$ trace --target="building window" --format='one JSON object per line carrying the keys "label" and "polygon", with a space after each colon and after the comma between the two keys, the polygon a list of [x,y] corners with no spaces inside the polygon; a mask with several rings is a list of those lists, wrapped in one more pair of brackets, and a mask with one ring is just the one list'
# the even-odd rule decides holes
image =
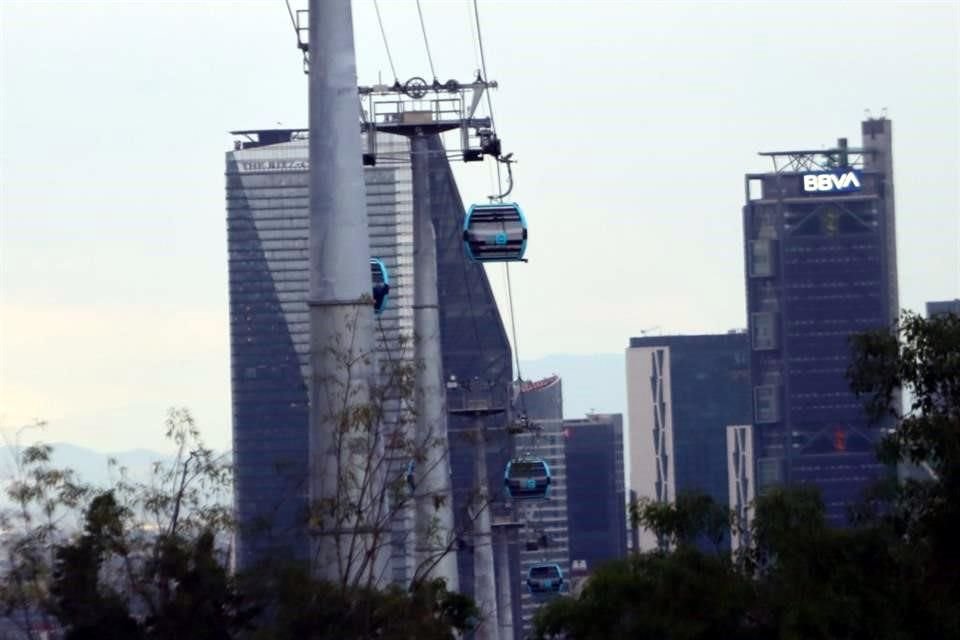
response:
{"label": "building window", "polygon": [[776,349],[778,346],[778,320],[776,312],[757,312],[751,314],[751,332],[752,346],[754,350],[765,350]]}
{"label": "building window", "polygon": [[782,459],[778,458],[761,458],[757,460],[757,485],[761,492],[765,489],[783,483],[783,474]]}
{"label": "building window", "polygon": [[754,409],[755,421],[758,423],[771,423],[780,421],[780,410],[779,387],[776,385],[762,385],[754,388]]}
{"label": "building window", "polygon": [[774,241],[770,240],[751,240],[749,243],[749,273],[751,277],[769,277],[774,275]]}

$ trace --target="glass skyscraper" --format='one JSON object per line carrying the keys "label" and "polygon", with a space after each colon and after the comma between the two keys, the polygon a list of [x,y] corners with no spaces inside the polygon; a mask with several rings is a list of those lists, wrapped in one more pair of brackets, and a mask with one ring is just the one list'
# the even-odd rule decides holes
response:
{"label": "glass skyscraper", "polygon": [[820,487],[831,524],[845,525],[848,505],[859,500],[864,489],[886,473],[875,457],[875,447],[886,426],[869,424],[861,402],[851,391],[845,374],[850,361],[850,338],[854,333],[889,327],[898,313],[891,133],[891,121],[883,118],[862,122],[862,148],[848,148],[845,138],[832,150],[767,152],[775,170],[745,177],[746,204],[743,213],[753,415],[757,490],[782,483],[807,483]]}
{"label": "glass skyscraper", "polygon": [[[543,500],[519,501],[514,503],[514,517],[526,524],[520,535],[523,542],[519,554],[521,580],[525,579],[531,567],[542,563],[559,565],[568,584],[571,577],[570,570],[568,511],[568,490],[563,417],[562,380],[555,375],[541,380],[523,383],[520,387],[522,398],[520,405],[534,424],[536,430],[515,435],[516,455],[527,455],[542,459],[550,466],[551,482],[547,499]],[[537,610],[551,596],[543,595],[533,596],[523,583],[520,589],[521,614],[523,638],[532,633],[532,620]]]}
{"label": "glass skyscraper", "polygon": [[[630,445],[631,487],[639,496],[663,502],[673,502],[679,493],[696,491],[709,494],[718,505],[729,504],[729,466],[727,450],[727,426],[750,423],[751,414],[747,335],[740,331],[723,334],[632,337],[626,355]],[[642,531],[639,546],[646,551],[658,545],[650,532]]]}
{"label": "glass skyscraper", "polygon": [[607,561],[625,557],[627,550],[626,504],[623,445],[623,420],[621,414],[590,414],[583,419],[564,420],[565,459],[570,562],[574,580],[582,572],[589,573]]}
{"label": "glass skyscraper", "polygon": [[[309,277],[308,143],[303,130],[266,130],[235,133],[243,137],[226,156],[226,191],[230,294],[231,360],[236,515],[238,520],[237,563],[242,569],[264,559],[307,559],[308,547],[306,528],[307,489],[309,324],[306,300]],[[430,211],[436,232],[443,374],[463,380],[480,379],[506,390],[512,377],[510,348],[484,269],[464,256],[462,245],[463,204],[439,138],[430,139]],[[365,169],[371,254],[382,259],[390,270],[392,286],[388,308],[378,319],[375,330],[381,358],[412,358],[412,350],[386,352],[402,338],[413,339],[413,198],[409,144],[404,138],[379,134],[377,148],[385,160]],[[462,418],[451,417],[449,423],[455,514],[458,529],[467,526],[466,503],[473,490],[473,444],[455,433],[469,428]],[[393,579],[400,584],[411,578],[412,562],[409,513],[398,513],[393,538]],[[502,481],[502,470],[511,453],[502,441],[489,444],[488,466],[493,481]],[[472,583],[472,557],[466,544],[459,552],[461,586],[469,593]]]}

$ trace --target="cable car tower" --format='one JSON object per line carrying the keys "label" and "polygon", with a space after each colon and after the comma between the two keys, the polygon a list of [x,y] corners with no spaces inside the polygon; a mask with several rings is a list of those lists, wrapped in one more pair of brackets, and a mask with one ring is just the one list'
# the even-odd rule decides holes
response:
{"label": "cable car tower", "polygon": [[[507,167],[509,185],[505,192],[490,196],[490,205],[473,205],[464,220],[464,251],[477,262],[522,260],[527,238],[526,222],[517,204],[502,202],[512,189],[512,154],[501,155],[501,143],[494,130],[492,117],[477,117],[477,110],[485,95],[490,106],[489,91],[498,85],[486,78],[485,62],[472,81],[463,82],[453,79],[442,82],[415,76],[403,82],[358,87],[360,125],[366,136],[366,148],[361,151],[363,166],[410,163],[412,171],[414,215],[414,359],[419,363],[416,384],[416,441],[438,443],[428,448],[420,491],[415,498],[418,533],[416,543],[418,556],[436,552],[420,534],[420,522],[439,520],[441,529],[453,533],[452,492],[448,451],[446,401],[441,358],[435,229],[431,219],[430,158],[443,153],[448,160],[479,162],[490,156]],[[498,626],[492,547],[487,543],[485,552],[476,554],[476,600],[493,608],[490,623],[478,630],[477,637],[493,637]],[[490,405],[463,409],[474,418],[481,439],[477,447],[477,469],[482,495],[490,496],[486,473],[483,417],[504,412],[506,407]],[[303,57],[304,73],[310,71],[309,11],[289,12]],[[449,590],[459,590],[456,555],[447,553],[430,574],[446,579]],[[383,151],[377,147],[378,134],[400,135],[410,140],[409,156]],[[492,525],[488,508],[478,518],[475,535],[490,542]],[[385,268],[371,260],[372,286],[390,285]],[[431,138],[455,131],[460,135],[445,137],[442,149],[431,149]],[[497,523],[504,532],[519,526],[511,520]],[[438,496],[446,498],[446,508],[436,508]],[[382,294],[375,303],[382,308],[389,287]]]}
{"label": "cable car tower", "polygon": [[[491,128],[490,117],[476,117],[476,112],[485,92],[498,86],[496,82],[482,79],[479,73],[473,81],[461,82],[452,79],[441,84],[438,80],[428,84],[422,77],[414,77],[401,84],[398,80],[392,85],[381,84],[358,87],[361,103],[361,120],[364,130],[368,133],[364,164],[370,166],[376,165],[379,159],[376,143],[376,131],[407,137],[412,141],[417,137],[434,135],[457,130],[459,146],[448,150],[448,157],[469,162],[483,161],[485,154],[499,159],[501,155],[501,143]],[[407,158],[396,158],[395,161],[406,162]]]}

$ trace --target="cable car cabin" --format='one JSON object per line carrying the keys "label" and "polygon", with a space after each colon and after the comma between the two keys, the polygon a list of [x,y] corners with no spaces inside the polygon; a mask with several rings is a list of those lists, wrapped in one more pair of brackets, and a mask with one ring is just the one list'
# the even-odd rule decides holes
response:
{"label": "cable car cabin", "polygon": [[542,499],[547,497],[551,479],[549,467],[544,460],[535,458],[513,459],[507,465],[505,472],[505,484],[507,492],[511,498],[518,500],[531,499]]}
{"label": "cable car cabin", "polygon": [[383,261],[378,258],[371,258],[370,263],[372,283],[372,294],[375,314],[380,314],[385,308],[387,304],[390,287],[389,273]]}
{"label": "cable car cabin", "polygon": [[521,261],[525,253],[527,241],[527,224],[522,212],[517,204],[513,203],[482,204],[471,205],[465,217],[463,235],[465,250],[471,259],[478,262],[499,261]]}
{"label": "cable car cabin", "polygon": [[562,571],[558,564],[545,563],[533,565],[528,571],[526,582],[529,592],[533,594],[551,594],[560,592],[565,584]]}
{"label": "cable car cabin", "polygon": [[411,459],[406,467],[404,475],[404,479],[407,485],[412,493],[415,489],[416,485],[415,476],[415,461]]}

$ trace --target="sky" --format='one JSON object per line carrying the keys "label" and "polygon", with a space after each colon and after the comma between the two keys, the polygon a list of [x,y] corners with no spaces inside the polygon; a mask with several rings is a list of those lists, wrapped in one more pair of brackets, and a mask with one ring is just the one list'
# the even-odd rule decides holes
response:
{"label": "sky", "polygon": [[[744,174],[771,168],[758,151],[830,147],[842,136],[858,146],[860,120],[885,113],[893,121],[900,306],[921,311],[925,301],[960,297],[960,8],[957,2],[742,2],[478,1],[488,77],[500,83],[493,97],[494,120],[505,150],[517,158],[514,197],[524,208],[530,226],[529,263],[511,268],[520,358],[535,359],[550,354],[622,353],[634,334],[719,332],[745,326],[741,214]],[[38,417],[49,423],[40,437],[110,451],[144,447],[165,450],[161,427],[167,406],[189,406],[211,445],[226,449],[230,442],[229,342],[223,162],[235,129],[307,126],[307,81],[284,0],[229,2],[3,2],[0,6],[0,430],[8,433]],[[480,66],[468,0],[421,1],[437,77],[471,80]],[[432,79],[414,0],[379,0],[380,11],[398,77]],[[372,0],[354,0],[354,25],[359,83],[393,80]],[[482,201],[494,191],[491,162],[454,166],[464,202]],[[487,267],[502,302],[504,268]]]}

